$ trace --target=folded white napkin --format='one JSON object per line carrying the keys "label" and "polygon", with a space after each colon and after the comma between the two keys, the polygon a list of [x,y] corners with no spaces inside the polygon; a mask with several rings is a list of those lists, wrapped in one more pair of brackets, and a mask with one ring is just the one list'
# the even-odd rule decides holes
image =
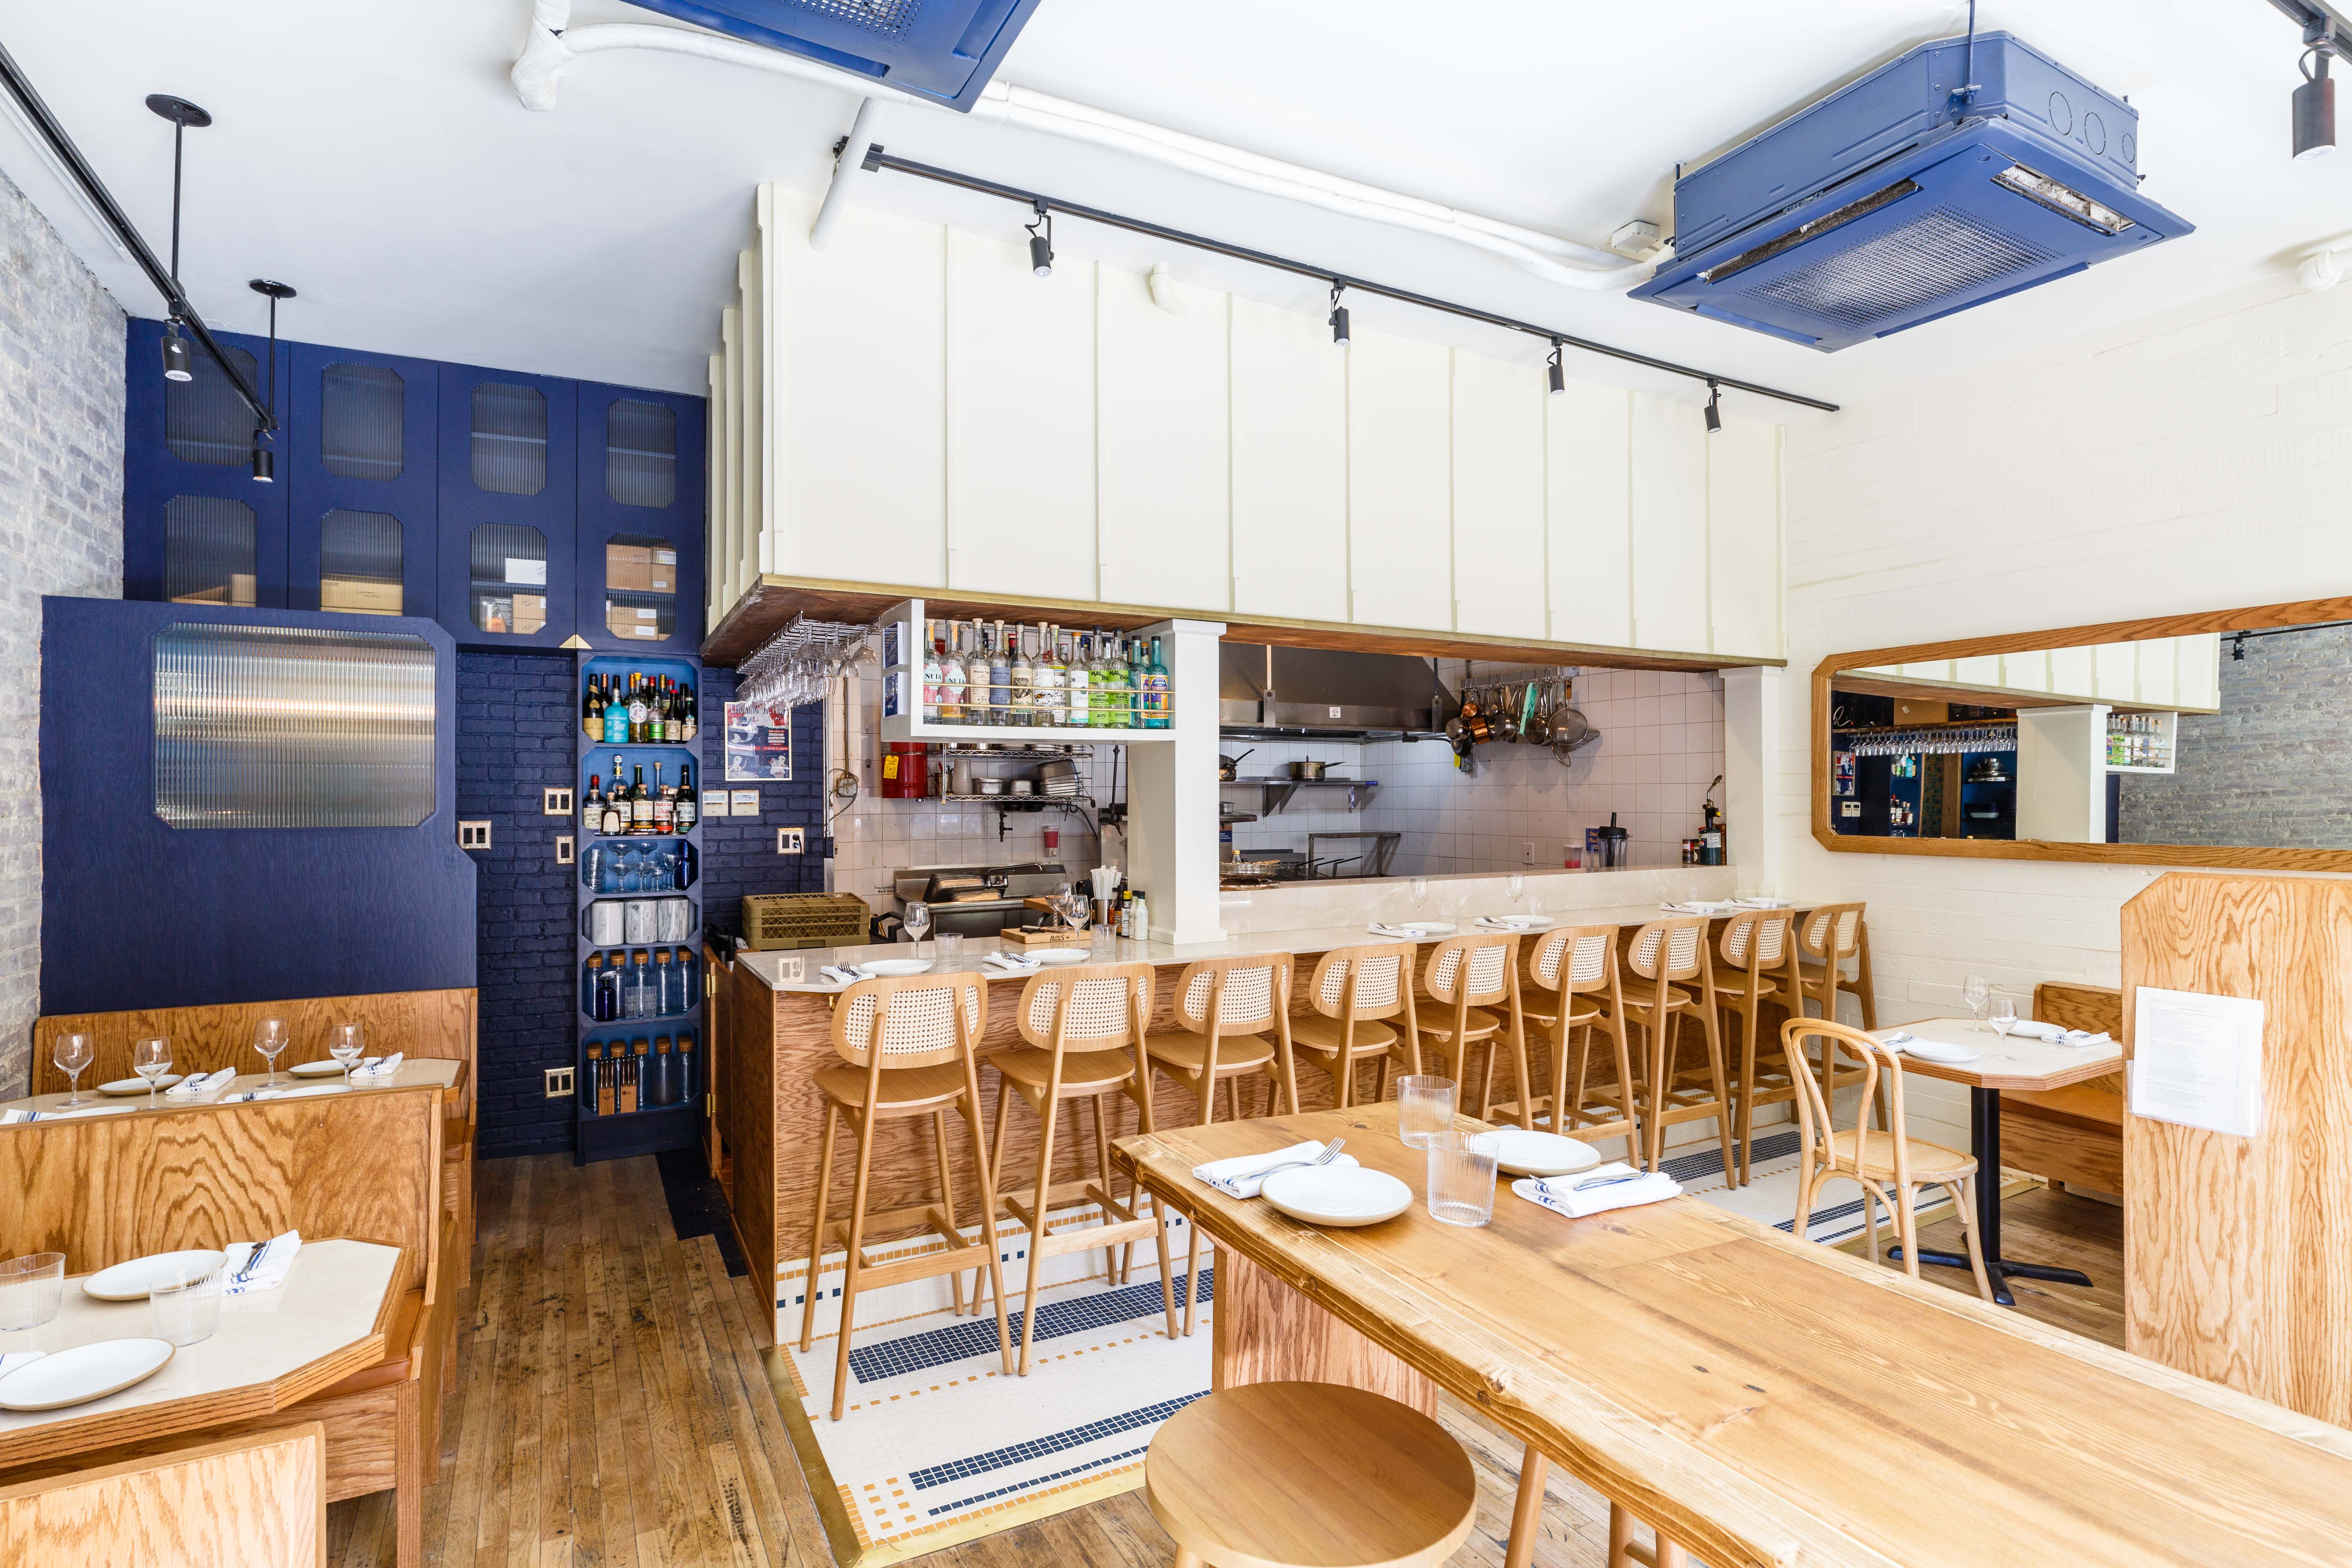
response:
{"label": "folded white napkin", "polygon": [[68,1110],[10,1110],[0,1113],[0,1125],[80,1118],[91,1116],[127,1112],[142,1109],[144,1101],[135,1103],[123,1103],[96,1106]]}
{"label": "folded white napkin", "polygon": [[1433,922],[1399,922],[1394,924],[1374,921],[1368,928],[1372,933],[1398,940],[1418,940],[1433,933]]}
{"label": "folded white napkin", "polygon": [[184,1100],[195,1099],[226,1089],[236,1076],[235,1068],[224,1068],[214,1072],[194,1074],[163,1093],[166,1100]]}
{"label": "folded white napkin", "polygon": [[1511,1184],[1515,1194],[1570,1217],[1585,1217],[1609,1210],[1664,1201],[1682,1194],[1681,1184],[1662,1172],[1638,1173],[1622,1162],[1611,1162],[1571,1176],[1519,1179]]}
{"label": "folded white napkin", "polygon": [[1751,896],[1733,899],[1730,903],[1742,909],[1772,910],[1792,908],[1790,900]]}
{"label": "folded white napkin", "polygon": [[2071,1048],[2089,1048],[2112,1044],[2113,1040],[2111,1035],[2105,1032],[2093,1032],[2079,1030],[2067,1030],[2056,1043]]}
{"label": "folded white napkin", "polygon": [[1891,1053],[1911,1055],[1924,1061],[1938,1062],[1948,1065],[1958,1065],[1978,1059],[1979,1052],[1970,1047],[1948,1042],[1924,1039],[1902,1029],[1880,1037],[1881,1046]]}
{"label": "folded white napkin", "polygon": [[0,1376],[4,1376],[26,1364],[39,1359],[47,1352],[36,1350],[0,1353]]}
{"label": "folded white napkin", "polygon": [[1505,916],[1481,916],[1475,921],[1476,925],[1489,929],[1523,931],[1544,922],[1545,917],[1530,915],[1508,915]]}
{"label": "folded white napkin", "polygon": [[1025,954],[1016,954],[1003,950],[985,954],[982,963],[1012,973],[1028,973],[1043,967],[1039,958]]}
{"label": "folded white napkin", "polygon": [[[284,1285],[301,1242],[299,1231],[290,1230],[262,1243],[231,1243],[225,1250],[226,1256],[223,1294],[236,1296],[276,1289]],[[253,1257],[257,1244],[261,1253],[257,1260]]]}
{"label": "folded white napkin", "polygon": [[2011,1035],[2037,1039],[2049,1043],[2057,1043],[2067,1032],[2062,1026],[2047,1023],[2020,1018],[2011,1026]]}
{"label": "folded white napkin", "polygon": [[854,966],[837,966],[828,965],[823,967],[820,972],[826,979],[844,985],[848,985],[871,977],[860,968]]}
{"label": "folded white napkin", "polygon": [[[1310,1141],[1276,1151],[1207,1163],[1192,1169],[1192,1175],[1230,1196],[1243,1200],[1258,1196],[1265,1176],[1280,1168],[1314,1161],[1328,1145]],[[1342,1153],[1330,1163],[1335,1166],[1358,1164],[1353,1156]]]}
{"label": "folded white napkin", "polygon": [[396,1052],[390,1056],[383,1058],[368,1058],[350,1070],[349,1076],[352,1080],[372,1079],[388,1079],[396,1075],[404,1060],[404,1053]]}
{"label": "folded white napkin", "polygon": [[1720,902],[1698,900],[1682,902],[1667,901],[1662,902],[1660,909],[1670,912],[1712,916],[1734,911],[1738,906],[1733,902]]}

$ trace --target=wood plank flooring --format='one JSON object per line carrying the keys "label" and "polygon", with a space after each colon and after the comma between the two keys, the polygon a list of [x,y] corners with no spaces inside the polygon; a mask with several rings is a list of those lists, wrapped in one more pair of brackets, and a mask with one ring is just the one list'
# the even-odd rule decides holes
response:
{"label": "wood plank flooring", "polygon": [[[478,1238],[474,1283],[460,1304],[457,1384],[444,1403],[442,1474],[424,1500],[425,1562],[457,1568],[826,1567],[834,1561],[761,1363],[772,1319],[749,1279],[730,1279],[711,1238],[678,1241],[651,1158],[574,1168],[566,1155],[488,1162],[478,1168]],[[2013,1197],[2004,1209],[2005,1245],[2016,1257],[2082,1267],[2098,1282],[2091,1292],[2018,1281],[2019,1310],[2108,1343],[2120,1344],[2120,1211],[2053,1191]],[[1163,1568],[1174,1551],[1137,1491],[916,1560],[927,1568]],[[1481,1481],[1478,1525],[1452,1563],[1483,1568],[1501,1564],[1517,1481],[1520,1449],[1445,1399],[1439,1417],[1470,1452]],[[1535,1562],[1546,1568],[1600,1568],[1605,1560],[1607,1507],[1598,1495],[1554,1470]],[[390,1493],[331,1506],[327,1561],[337,1568],[394,1568]],[[1928,1268],[1922,1277],[1947,1289],[1973,1289],[1966,1273]],[[1955,1220],[1925,1228],[1926,1245],[1959,1246]]]}

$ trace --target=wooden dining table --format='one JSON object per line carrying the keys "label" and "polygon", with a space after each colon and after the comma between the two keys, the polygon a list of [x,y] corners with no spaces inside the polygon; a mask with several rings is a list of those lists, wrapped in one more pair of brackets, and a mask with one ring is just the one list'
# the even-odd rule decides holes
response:
{"label": "wooden dining table", "polygon": [[[1393,1103],[1131,1135],[1116,1145],[1120,1166],[1200,1226],[1216,1245],[1212,1386],[1293,1378],[1346,1383],[1433,1410],[1440,1388],[1718,1568],[1747,1564],[1943,1568],[2032,1562],[2100,1566],[2352,1563],[2352,1434],[1684,1197],[1573,1220],[1499,1188],[1491,1224],[1459,1227],[1427,1215],[1424,1152],[1400,1143]],[[1362,1164],[1404,1179],[1416,1201],[1396,1218],[1360,1228],[1318,1228],[1287,1218],[1264,1201],[1228,1198],[1190,1174],[1202,1162],[1336,1136]]]}

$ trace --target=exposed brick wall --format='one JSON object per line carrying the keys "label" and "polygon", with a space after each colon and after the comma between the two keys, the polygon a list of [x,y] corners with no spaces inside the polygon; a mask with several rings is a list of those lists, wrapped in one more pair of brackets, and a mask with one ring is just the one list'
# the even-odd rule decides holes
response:
{"label": "exposed brick wall", "polygon": [[41,834],[37,747],[40,606],[43,595],[119,597],[121,592],[124,416],[124,313],[16,186],[0,175],[0,1099],[22,1095],[28,1081],[32,1024],[37,1015],[41,890]]}
{"label": "exposed brick wall", "polygon": [[2181,715],[2173,775],[2124,774],[2119,779],[2119,839],[2127,843],[2352,847],[2352,797],[2345,789],[2340,769],[2352,743],[2352,627],[2249,639],[2244,660],[2220,659],[2220,713]]}

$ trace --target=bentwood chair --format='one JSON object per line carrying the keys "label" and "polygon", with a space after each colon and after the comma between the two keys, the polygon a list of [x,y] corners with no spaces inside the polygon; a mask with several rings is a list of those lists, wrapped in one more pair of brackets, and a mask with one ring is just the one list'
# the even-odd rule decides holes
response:
{"label": "bentwood chair", "polygon": [[[1271,1079],[1277,1110],[1286,1103],[1294,1115],[1299,1105],[1288,1012],[1294,961],[1288,952],[1202,960],[1187,965],[1177,980],[1174,1010],[1180,1028],[1148,1033],[1143,1042],[1145,1079],[1139,1092],[1151,1095],[1155,1073],[1164,1075],[1195,1096],[1200,1109],[1198,1126],[1212,1124],[1215,1089],[1225,1083],[1231,1119],[1242,1120],[1237,1083],[1244,1077]],[[1200,1232],[1194,1225],[1190,1235],[1183,1333],[1192,1333],[1197,1296]],[[1263,1036],[1269,1030],[1276,1036],[1271,1044]]]}
{"label": "bentwood chair", "polygon": [[[1622,1019],[1643,1033],[1645,1070],[1639,1114],[1648,1140],[1647,1169],[1660,1168],[1666,1128],[1681,1123],[1711,1119],[1717,1122],[1727,1184],[1735,1181],[1736,1163],[1732,1144],[1733,1115],[1727,1080],[1712,969],[1706,954],[1707,919],[1684,915],[1651,922],[1635,932],[1625,957],[1626,976],[1621,977]],[[1705,1064],[1685,1073],[1678,1065],[1681,1022],[1694,1019],[1700,1026],[1706,1050]]]}
{"label": "bentwood chair", "polygon": [[[1418,1074],[1423,1056],[1436,1056],[1458,1085],[1457,1104],[1464,1113],[1489,1121],[1496,1053],[1507,1030],[1518,1075],[1516,1104],[1526,1108],[1531,1098],[1526,1073],[1525,1037],[1517,964],[1518,933],[1490,932],[1450,937],[1434,945],[1425,964],[1423,984],[1434,1005],[1421,1014],[1416,1052],[1408,1055],[1406,1066]],[[1469,1095],[1468,1053],[1472,1047],[1482,1043],[1488,1044],[1479,1093],[1475,1100]],[[1522,1110],[1522,1126],[1531,1125]]]}
{"label": "bentwood chair", "polygon": [[[1171,1341],[1177,1331],[1164,1214],[1156,1204],[1150,1217],[1139,1216],[1143,1193],[1124,1203],[1112,1193],[1104,1097],[1118,1094],[1136,1102],[1141,1133],[1154,1131],[1152,1109],[1139,1056],[1152,1007],[1153,971],[1148,963],[1126,963],[1066,968],[1033,976],[1024,986],[1015,1013],[1023,1045],[990,1053],[983,1060],[1000,1075],[989,1163],[1004,1207],[1028,1229],[1026,1291],[1018,1373],[1027,1376],[1046,1258],[1102,1248],[1107,1278],[1117,1283],[1123,1270],[1116,1255],[1147,1236],[1157,1243],[1163,1308]],[[1061,1107],[1092,1101],[1096,1179],[1055,1184],[1052,1177]],[[1002,1186],[1009,1103],[1015,1096],[1027,1104],[1039,1124],[1032,1184],[1023,1192]],[[1056,1203],[1093,1203],[1103,1216],[1100,1226],[1047,1230]],[[974,1279],[975,1306],[984,1285]]]}
{"label": "bentwood chair", "polygon": [[[1521,1014],[1528,1025],[1541,1027],[1549,1048],[1549,1091],[1535,1100],[1536,1118],[1561,1135],[1596,1139],[1624,1137],[1628,1163],[1640,1163],[1642,1156],[1632,1068],[1617,962],[1618,925],[1607,924],[1557,929],[1540,933],[1535,942],[1521,994]],[[1589,1090],[1594,1030],[1603,1031],[1614,1048],[1613,1104]],[[1495,1105],[1495,1111],[1528,1126],[1515,1100]]]}
{"label": "bentwood chair", "polygon": [[[832,1419],[842,1417],[848,1386],[856,1300],[862,1290],[948,1273],[958,1314],[963,1310],[961,1270],[982,1265],[993,1289],[998,1339],[1006,1373],[1013,1371],[1004,1306],[995,1222],[996,1194],[984,1143],[976,1052],[987,1009],[984,983],[969,973],[877,979],[855,983],[836,997],[830,1039],[839,1061],[816,1069],[814,1081],[826,1101],[800,1343],[804,1354],[813,1345],[820,1259],[828,1242],[838,1240],[845,1250]],[[864,1261],[869,1185],[877,1131],[887,1122],[919,1119],[929,1122],[941,1191],[940,1205],[924,1210],[924,1217],[944,1240],[944,1249],[880,1265]],[[980,1238],[965,1238],[957,1217],[946,1139],[945,1112],[952,1108],[964,1117],[973,1138],[980,1191]],[[856,1144],[856,1171],[849,1215],[845,1221],[827,1220],[837,1131],[846,1121]]]}
{"label": "bentwood chair", "polygon": [[[1832,1177],[1852,1178],[1863,1187],[1872,1261],[1881,1260],[1876,1206],[1890,1205],[1906,1274],[1919,1278],[1915,1206],[1917,1187],[1941,1184],[1950,1193],[1963,1227],[1970,1264],[1981,1299],[1993,1301],[1976,1223],[1975,1182],[1987,1178],[1972,1155],[1906,1137],[1900,1059],[1869,1034],[1824,1019],[1791,1018],[1782,1027],[1784,1057],[1792,1065],[1803,1063],[1806,1039],[1818,1039],[1822,1047],[1822,1076],[1806,1070],[1797,1074],[1801,1161],[1793,1235],[1804,1239],[1817,1191]],[[1838,1131],[1833,1121],[1834,1091],[1824,1091],[1843,1055],[1851,1055],[1862,1068],[1853,1131]],[[1864,1118],[1883,1075],[1891,1125],[1885,1131],[1869,1131]]]}
{"label": "bentwood chair", "polygon": [[[1313,1011],[1294,1016],[1289,1022],[1293,1047],[1329,1073],[1335,1086],[1335,1106],[1345,1110],[1356,1104],[1358,1069],[1364,1061],[1377,1059],[1381,1064],[1375,1101],[1385,1098],[1401,1042],[1417,1032],[1412,979],[1416,944],[1402,942],[1339,948],[1323,954],[1313,972],[1304,997]],[[1402,1016],[1403,1033],[1387,1021]]]}
{"label": "bentwood chair", "polygon": [[1791,963],[1792,914],[1784,910],[1749,910],[1731,917],[1719,935],[1713,985],[1718,1007],[1738,1019],[1739,1044],[1735,1088],[1738,1097],[1738,1185],[1750,1181],[1753,1117],[1757,1108],[1792,1100],[1796,1092],[1788,1062],[1773,1054],[1777,1037],[1768,1036],[1764,1040],[1769,1060],[1759,1062],[1759,1035],[1765,1000],[1781,994]]}
{"label": "bentwood chair", "polygon": [[[1819,906],[1806,912],[1797,926],[1797,979],[1801,999],[1818,1005],[1822,1018],[1836,1021],[1841,990],[1856,996],[1864,1030],[1877,1029],[1864,902]],[[1855,966],[1851,978],[1844,973],[1849,963]]]}

